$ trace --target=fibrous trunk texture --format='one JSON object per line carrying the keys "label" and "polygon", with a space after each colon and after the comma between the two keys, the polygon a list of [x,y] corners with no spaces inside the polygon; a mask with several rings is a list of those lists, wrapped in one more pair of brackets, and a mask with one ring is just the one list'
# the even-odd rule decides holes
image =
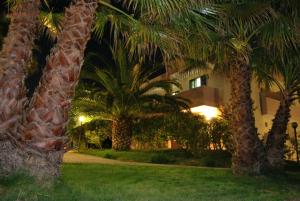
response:
{"label": "fibrous trunk texture", "polygon": [[14,128],[22,113],[26,102],[26,91],[24,85],[24,80],[26,76],[26,65],[31,58],[33,45],[36,34],[36,29],[38,22],[40,0],[25,0],[18,4],[14,9],[10,16],[11,21],[8,33],[3,45],[3,49],[0,53],[0,109],[1,113],[0,120],[0,132],[4,132],[8,129],[12,130]]}
{"label": "fibrous trunk texture", "polygon": [[285,163],[284,162],[284,147],[286,136],[286,132],[290,116],[290,107],[292,103],[292,102],[288,96],[285,100],[282,100],[274,118],[273,121],[272,127],[269,132],[266,145],[266,151],[268,166],[269,170],[276,171],[282,171],[284,168]]}
{"label": "fibrous trunk texture", "polygon": [[[74,94],[76,86],[78,82],[81,68],[83,61],[85,47],[90,37],[92,25],[97,5],[97,0],[78,0],[65,11],[62,31],[58,37],[56,46],[52,49],[49,57],[48,57],[41,81],[30,103],[28,112],[25,114],[23,126],[21,130],[22,136],[22,142],[32,149],[37,151],[41,155],[36,157],[32,156],[30,160],[26,160],[26,165],[36,170],[38,177],[50,177],[59,175],[59,167],[61,163],[64,152],[64,148],[66,141],[65,132],[71,100]],[[39,160],[46,162],[40,166]]]}
{"label": "fibrous trunk texture", "polygon": [[[41,153],[13,139],[10,138],[6,139],[1,139],[1,144],[0,151],[2,155],[1,162],[3,165],[0,174],[2,176],[6,176],[19,171],[25,171],[29,174],[35,176],[38,180],[42,180],[44,184],[44,182],[52,182],[57,175],[57,171],[59,168],[60,163],[57,163],[57,158],[61,158],[60,153],[56,152],[57,153]],[[46,175],[47,180],[44,179]]]}
{"label": "fibrous trunk texture", "polygon": [[15,171],[23,166],[23,158],[20,154],[24,151],[17,147],[14,142],[18,139],[17,131],[21,118],[22,113],[25,107],[27,101],[26,94],[26,90],[24,84],[24,80],[26,76],[26,66],[31,58],[34,40],[37,34],[36,29],[38,22],[40,0],[24,0],[19,3],[10,15],[10,24],[8,33],[4,41],[3,48],[0,54],[0,135],[0,168],[4,174],[8,174],[13,171]]}
{"label": "fibrous trunk texture", "polygon": [[230,75],[231,89],[231,111],[232,113],[230,118],[231,124],[231,131],[233,135],[234,151],[232,161],[232,167],[233,173],[239,175],[260,174],[263,166],[263,148],[262,144],[259,139],[257,134],[257,130],[255,127],[255,122],[253,110],[253,103],[251,97],[251,76],[252,76],[250,67],[247,63],[244,58],[238,58],[235,63],[231,67]]}
{"label": "fibrous trunk texture", "polygon": [[6,176],[18,171],[24,168],[24,158],[22,154],[23,153],[21,149],[14,144],[12,139],[7,137],[7,135],[2,135],[0,141],[0,161],[1,165],[0,174],[2,176]]}
{"label": "fibrous trunk texture", "polygon": [[121,151],[130,149],[132,133],[132,125],[131,120],[119,118],[119,119],[114,120],[112,123],[112,149]]}

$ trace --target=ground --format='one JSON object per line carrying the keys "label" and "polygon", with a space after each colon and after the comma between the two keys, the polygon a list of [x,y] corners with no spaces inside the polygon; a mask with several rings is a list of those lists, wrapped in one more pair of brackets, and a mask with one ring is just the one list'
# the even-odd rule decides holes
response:
{"label": "ground", "polygon": [[133,151],[123,151],[105,150],[90,149],[86,150],[82,150],[81,153],[94,156],[99,156],[103,158],[111,159],[115,159],[121,161],[130,161],[146,163],[167,164],[185,165],[192,166],[220,167],[231,167],[231,154],[225,151],[207,151],[203,153],[198,155],[198,157],[193,156],[192,154],[184,150],[162,150],[140,151],[135,150]]}
{"label": "ground", "polygon": [[[58,182],[52,188],[45,188],[40,185],[35,184],[30,177],[18,176],[0,180],[0,201],[7,201],[24,200],[29,201],[142,201],[234,201],[293,201],[300,198],[300,173],[289,173],[279,176],[267,177],[263,176],[259,177],[236,177],[232,175],[230,169],[205,168],[201,168],[178,166],[149,165],[130,163],[129,164],[116,162],[113,164],[108,164],[86,163],[88,161],[81,161],[85,163],[66,163],[62,166],[62,175]],[[81,156],[83,160],[91,160],[90,156]]]}

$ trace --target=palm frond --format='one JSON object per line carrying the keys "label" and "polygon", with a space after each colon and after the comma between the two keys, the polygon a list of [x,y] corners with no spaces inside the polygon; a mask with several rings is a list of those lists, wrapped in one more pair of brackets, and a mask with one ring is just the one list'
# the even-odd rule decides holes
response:
{"label": "palm frond", "polygon": [[138,92],[140,96],[142,96],[146,94],[157,93],[157,90],[161,90],[163,94],[165,93],[170,94],[172,91],[173,87],[176,87],[180,89],[182,88],[179,82],[178,82],[174,80],[161,80],[157,81],[149,81],[148,83],[144,83],[144,85],[142,85]]}
{"label": "palm frond", "polygon": [[248,27],[253,30],[254,29],[258,26],[266,23],[276,16],[276,13],[269,2],[265,1],[260,1],[256,0],[252,1],[237,1],[233,0],[227,4],[222,4],[223,12],[220,12],[221,22],[222,23],[224,24],[226,28],[231,29],[235,22],[239,22],[245,26],[243,27]]}
{"label": "palm frond", "polygon": [[63,18],[63,13],[55,13],[51,11],[47,12],[45,11],[41,11],[40,14],[40,20],[42,25],[46,27],[46,29],[51,37],[54,38],[57,36],[62,28],[62,23],[61,25]]}
{"label": "palm frond", "polygon": [[167,18],[171,18],[174,16],[184,14],[190,12],[191,9],[196,9],[204,6],[211,3],[211,1],[207,0],[163,0],[165,1],[157,0],[123,0],[123,4],[133,10],[141,14],[150,13],[154,16],[156,15],[161,16]]}
{"label": "palm frond", "polygon": [[287,50],[292,48],[297,51],[297,45],[299,45],[300,41],[298,37],[298,32],[297,27],[294,21],[291,19],[282,15],[279,16],[263,26],[260,31],[260,34],[258,34],[259,42],[260,40],[261,45],[270,51],[272,51],[273,55],[278,55],[276,56],[284,57],[284,55],[287,51]]}
{"label": "palm frond", "polygon": [[[155,69],[147,68],[138,62],[134,66],[128,57],[128,53],[124,46],[118,46],[122,48],[113,54],[114,61],[108,70],[94,68],[93,72],[83,71],[82,78],[90,80],[101,85],[92,85],[87,88],[80,88],[81,92],[76,93],[77,97],[74,101],[74,107],[77,107],[82,112],[91,116],[99,118],[108,119],[108,115],[110,115],[111,119],[126,116],[132,118],[137,118],[140,114],[153,113],[157,107],[162,111],[180,110],[180,109],[188,107],[184,100],[175,96],[168,95],[171,91],[173,87],[181,87],[176,81],[171,80],[149,81]],[[111,51],[115,51],[113,48]],[[152,110],[148,108],[154,108]]]}

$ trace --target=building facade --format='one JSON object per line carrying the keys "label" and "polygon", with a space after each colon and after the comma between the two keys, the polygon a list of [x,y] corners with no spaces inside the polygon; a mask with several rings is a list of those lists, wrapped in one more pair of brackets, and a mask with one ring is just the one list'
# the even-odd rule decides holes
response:
{"label": "building facade", "polygon": [[[182,88],[173,88],[173,94],[190,100],[191,111],[205,116],[207,120],[216,117],[218,117],[221,113],[220,109],[230,102],[230,84],[229,80],[225,74],[217,73],[213,73],[212,68],[213,67],[204,69],[197,68],[181,71],[167,69],[167,72],[155,79],[160,79],[169,78],[177,80],[181,84]],[[259,135],[261,139],[265,139],[268,132],[272,125],[272,121],[279,105],[281,97],[279,90],[274,87],[271,91],[263,89],[257,82],[256,79],[252,79],[252,96],[256,127],[258,130]],[[300,125],[300,105],[297,101],[291,108],[291,116],[287,131],[289,138],[287,144],[292,147],[291,141],[295,141],[295,133],[292,127],[292,122],[296,122]],[[300,134],[300,126],[299,126],[296,132]],[[295,158],[293,154],[292,158]]]}

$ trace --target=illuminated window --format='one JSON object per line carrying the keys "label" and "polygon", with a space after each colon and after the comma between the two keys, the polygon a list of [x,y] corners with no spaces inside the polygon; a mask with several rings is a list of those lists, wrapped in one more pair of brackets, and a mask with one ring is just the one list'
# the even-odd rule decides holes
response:
{"label": "illuminated window", "polygon": [[206,75],[202,75],[204,76],[198,77],[189,81],[189,83],[190,89],[197,88],[197,87],[206,86],[207,84],[207,80],[208,76]]}

